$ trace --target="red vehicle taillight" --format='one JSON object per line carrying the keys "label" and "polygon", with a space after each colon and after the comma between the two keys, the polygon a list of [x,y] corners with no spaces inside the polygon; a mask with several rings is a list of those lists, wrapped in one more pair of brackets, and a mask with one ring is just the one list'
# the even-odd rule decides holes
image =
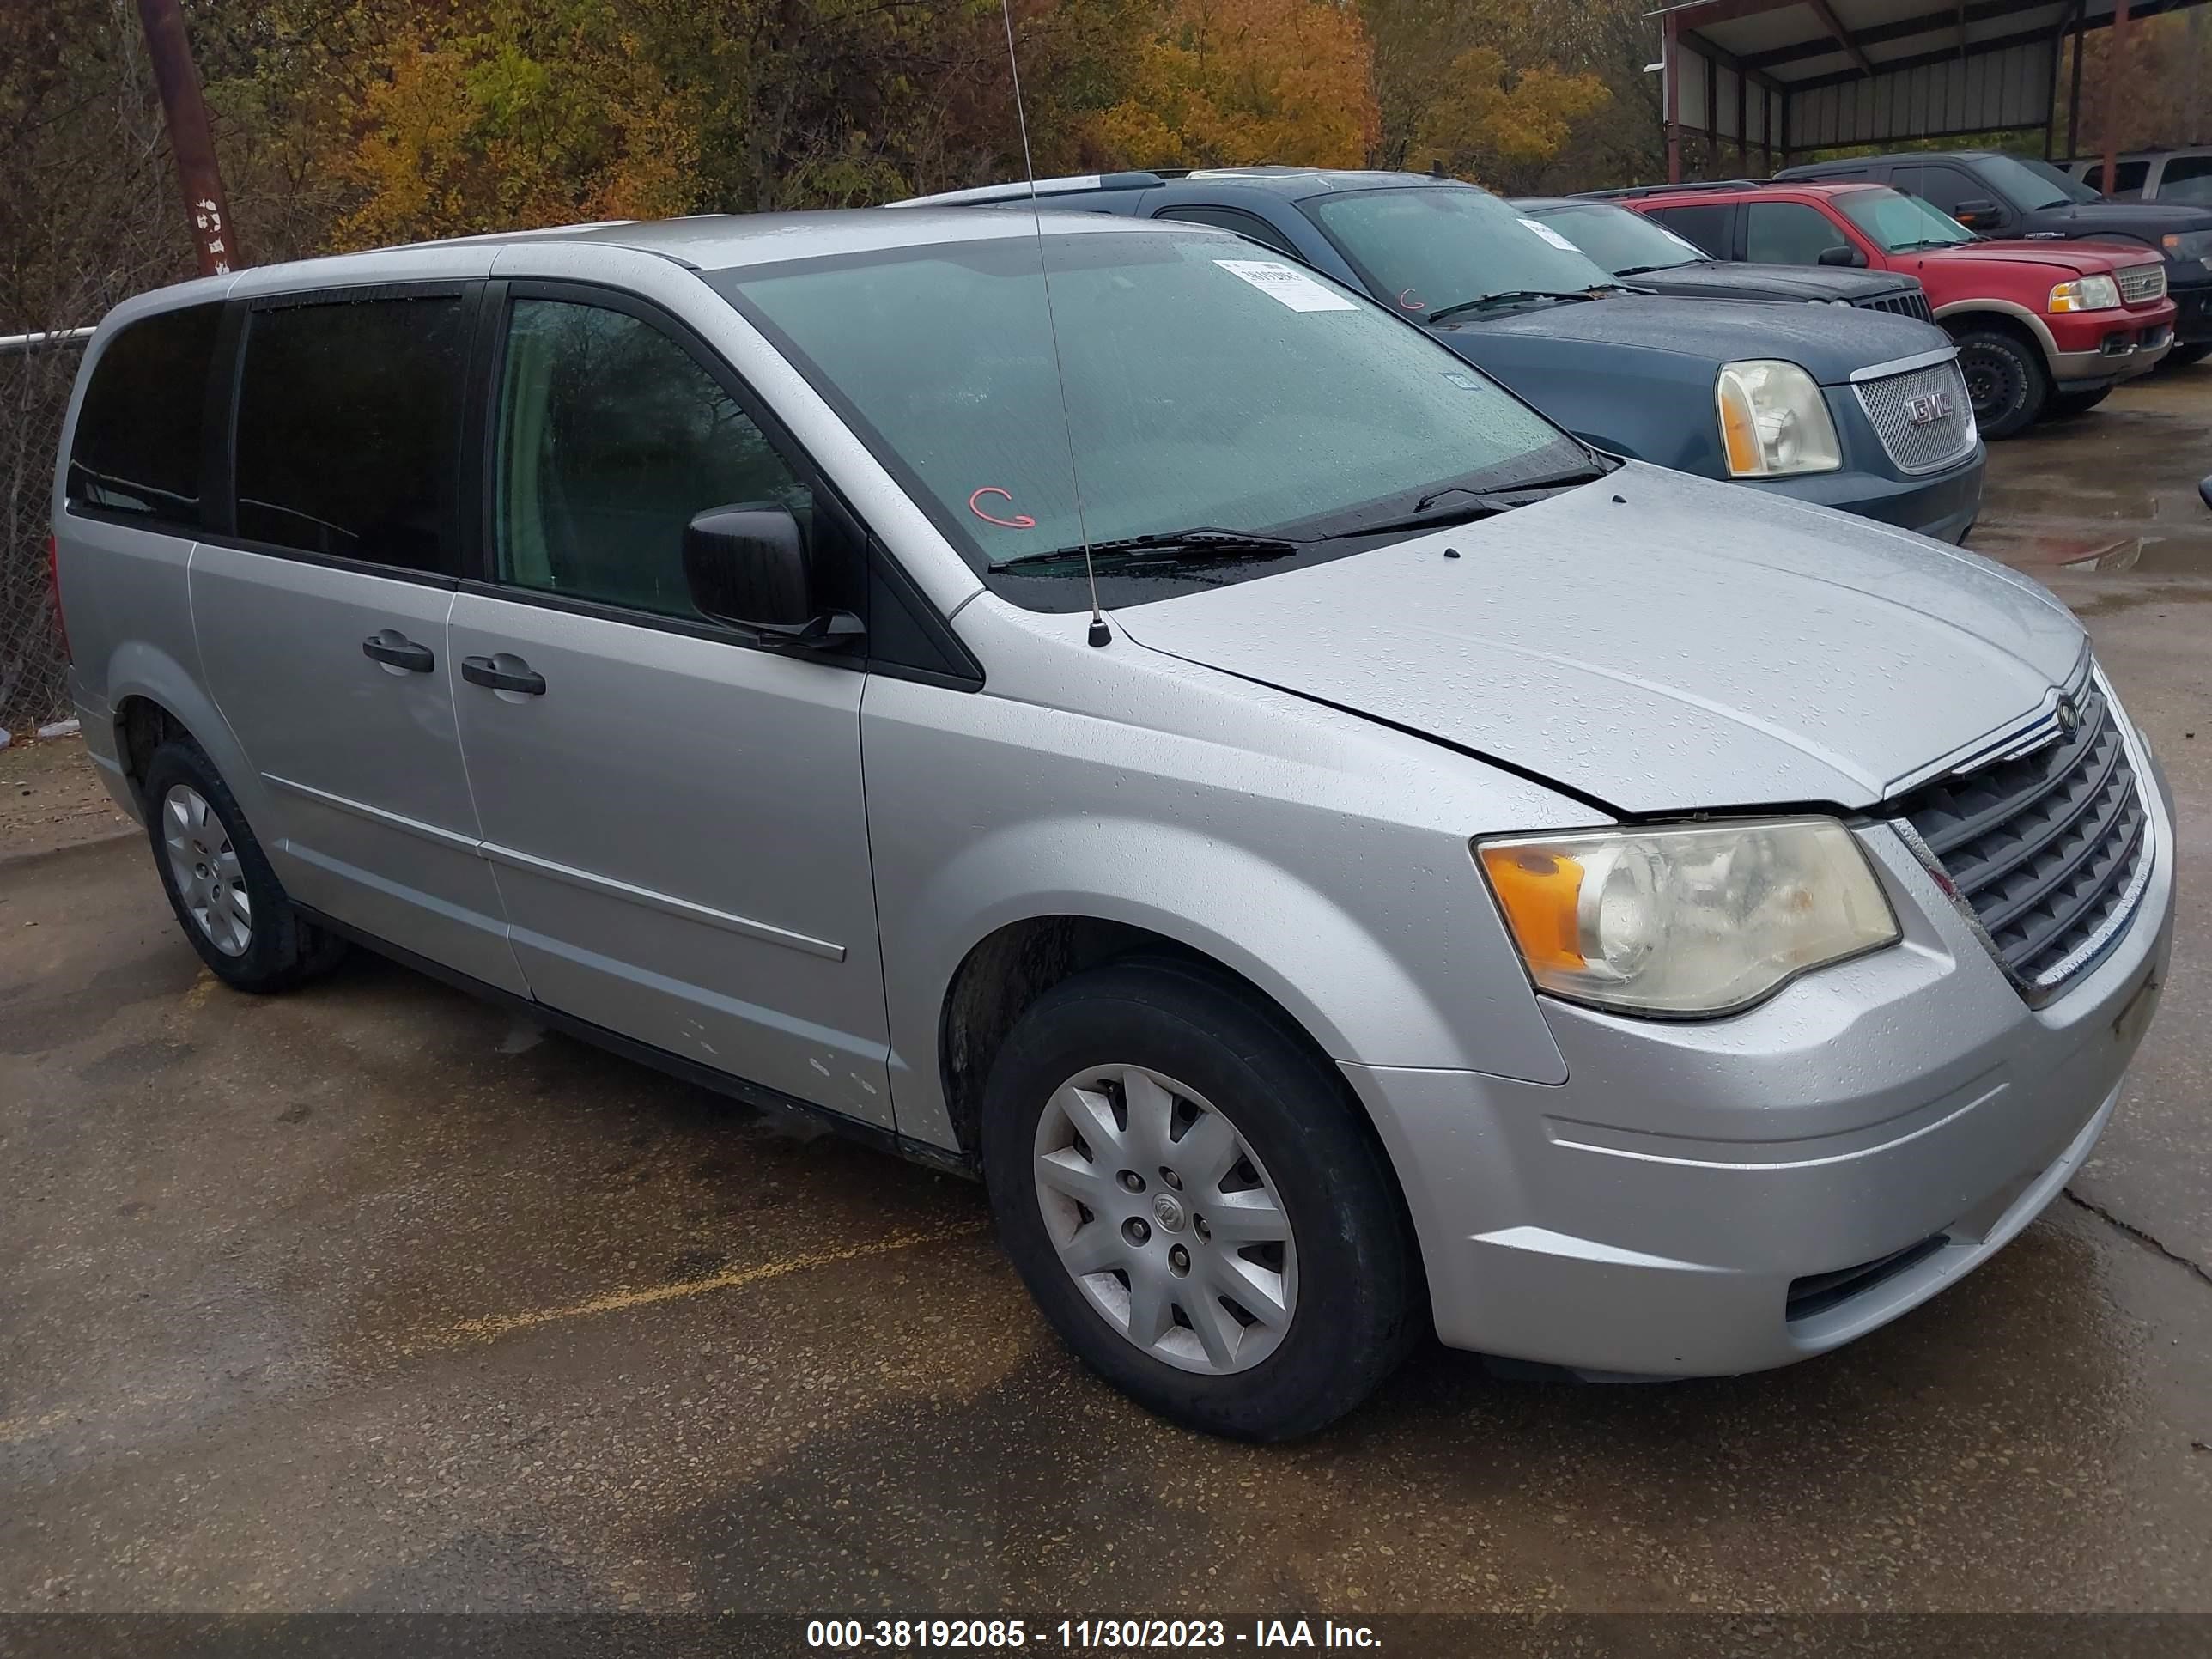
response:
{"label": "red vehicle taillight", "polygon": [[49,574],[52,606],[57,629],[60,635],[64,661],[73,660],[62,603],[58,572],[58,544],[57,537],[49,535]]}

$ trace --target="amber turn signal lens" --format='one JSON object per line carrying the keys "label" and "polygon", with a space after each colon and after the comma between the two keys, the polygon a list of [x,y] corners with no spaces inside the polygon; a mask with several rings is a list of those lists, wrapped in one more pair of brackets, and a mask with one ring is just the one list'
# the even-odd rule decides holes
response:
{"label": "amber turn signal lens", "polygon": [[1532,968],[1578,969],[1586,964],[1580,946],[1578,906],[1584,873],[1582,864],[1571,858],[1531,848],[1506,845],[1480,848],[1482,865],[1523,955]]}

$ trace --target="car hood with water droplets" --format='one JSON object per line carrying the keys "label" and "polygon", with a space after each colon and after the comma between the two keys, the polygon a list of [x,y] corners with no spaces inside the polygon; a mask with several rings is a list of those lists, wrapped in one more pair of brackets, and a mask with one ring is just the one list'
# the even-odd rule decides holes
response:
{"label": "car hood with water droplets", "polygon": [[1604,480],[1498,516],[1340,559],[1118,611],[1116,621],[1135,643],[1425,734],[1539,775],[1628,814],[1778,805],[1866,807],[2040,707],[2077,672],[2086,645],[2079,623],[2045,588],[2006,568],[1918,535],[1780,497],[1632,463]]}

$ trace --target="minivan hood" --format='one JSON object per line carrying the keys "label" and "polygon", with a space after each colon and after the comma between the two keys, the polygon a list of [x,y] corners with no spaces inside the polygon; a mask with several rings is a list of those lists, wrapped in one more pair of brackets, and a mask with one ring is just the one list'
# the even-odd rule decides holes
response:
{"label": "minivan hood", "polygon": [[2039,707],[2075,672],[2086,643],[2080,624],[2039,586],[2000,566],[1922,537],[1760,492],[1632,463],[1601,481],[1521,509],[1334,561],[1116,611],[1116,623],[1139,645],[1409,729],[1545,778],[1619,811],[1638,814],[1813,802],[1863,809]]}
{"label": "minivan hood", "polygon": [[1844,383],[1856,370],[1943,346],[1949,338],[1931,325],[1899,315],[1833,306],[1789,306],[1754,301],[1692,300],[1653,295],[1626,295],[1449,319],[1433,331],[1438,339],[1479,366],[1489,366],[1492,342],[1563,340],[1599,345],[1613,354],[1658,353],[1718,362],[1749,359],[1783,359],[1800,364],[1824,386]]}

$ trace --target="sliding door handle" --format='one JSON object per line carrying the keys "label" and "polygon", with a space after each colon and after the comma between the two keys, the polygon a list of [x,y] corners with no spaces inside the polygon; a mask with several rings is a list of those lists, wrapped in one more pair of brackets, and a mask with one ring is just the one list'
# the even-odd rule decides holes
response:
{"label": "sliding door handle", "polygon": [[505,659],[514,666],[503,668],[495,658],[478,656],[464,657],[461,666],[462,677],[470,683],[496,690],[533,696],[544,695],[547,688],[544,676],[530,670],[527,664],[514,657]]}
{"label": "sliding door handle", "polygon": [[410,672],[428,673],[434,669],[436,659],[429,647],[412,641],[394,629],[385,629],[362,641],[362,653],[374,661]]}

